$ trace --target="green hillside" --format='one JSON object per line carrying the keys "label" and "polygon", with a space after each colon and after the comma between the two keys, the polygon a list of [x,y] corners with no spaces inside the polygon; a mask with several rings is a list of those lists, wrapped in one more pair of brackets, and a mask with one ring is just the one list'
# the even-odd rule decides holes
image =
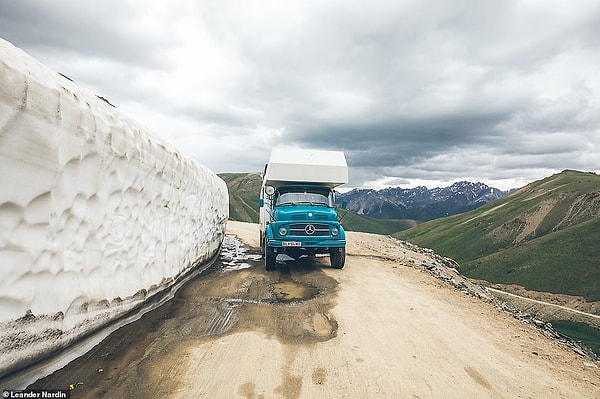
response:
{"label": "green hillside", "polygon": [[229,194],[229,217],[231,220],[255,223],[259,223],[259,195],[262,179],[259,173],[225,173],[217,175],[224,180],[227,186]]}
{"label": "green hillside", "polygon": [[495,283],[520,285],[532,290],[583,296],[590,301],[600,300],[600,246],[597,241],[600,236],[600,175],[568,170],[531,184],[511,194],[470,212],[424,223],[394,235],[399,238],[432,249],[441,254],[452,258],[461,264],[461,272],[467,276]]}
{"label": "green hillside", "polygon": [[[229,193],[229,216],[231,220],[255,223],[259,223],[259,192],[262,181],[259,173],[225,173],[217,175],[226,182]],[[410,220],[379,220],[359,215],[353,212],[340,209],[337,214],[342,220],[343,227],[347,230],[389,235],[409,228],[415,226],[417,222]]]}
{"label": "green hillside", "polygon": [[417,221],[411,220],[385,219],[376,219],[357,214],[354,212],[341,209],[338,212],[338,216],[342,219],[341,223],[346,231],[353,231],[387,235],[391,235],[400,231],[405,230],[417,225]]}

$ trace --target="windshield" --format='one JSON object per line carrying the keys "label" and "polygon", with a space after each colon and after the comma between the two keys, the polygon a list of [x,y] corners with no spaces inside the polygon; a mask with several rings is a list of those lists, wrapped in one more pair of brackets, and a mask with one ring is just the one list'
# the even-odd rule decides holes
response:
{"label": "windshield", "polygon": [[316,193],[302,192],[290,192],[281,194],[278,198],[277,197],[276,206],[306,204],[324,206],[332,206],[330,199],[326,196],[321,194]]}

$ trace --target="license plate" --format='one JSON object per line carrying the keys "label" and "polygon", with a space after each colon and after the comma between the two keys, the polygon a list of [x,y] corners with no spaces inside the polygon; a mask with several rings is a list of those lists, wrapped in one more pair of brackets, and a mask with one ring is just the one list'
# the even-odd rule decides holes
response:
{"label": "license plate", "polygon": [[301,246],[301,242],[297,241],[283,241],[282,244],[282,246],[287,247],[299,247]]}

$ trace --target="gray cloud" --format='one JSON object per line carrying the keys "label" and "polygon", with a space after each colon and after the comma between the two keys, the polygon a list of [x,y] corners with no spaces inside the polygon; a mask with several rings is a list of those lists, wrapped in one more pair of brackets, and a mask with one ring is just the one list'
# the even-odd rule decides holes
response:
{"label": "gray cloud", "polygon": [[600,3],[581,0],[576,7],[567,1],[419,1],[377,2],[319,1],[219,2],[175,0],[163,6],[138,0],[83,3],[74,0],[49,2],[0,0],[0,36],[31,53],[43,62],[91,88],[216,171],[260,171],[273,146],[302,146],[345,150],[350,166],[351,185],[435,184],[466,178],[507,186],[523,184],[566,168],[599,171],[600,147],[600,79],[596,71],[600,61]]}
{"label": "gray cloud", "polygon": [[75,0],[64,0],[53,2],[30,0],[11,1],[3,0],[0,4],[0,21],[3,37],[17,43],[25,43],[30,51],[50,57],[65,56],[73,56],[90,59],[105,59],[125,65],[133,65],[145,68],[167,67],[162,53],[174,44],[168,35],[162,35],[152,24],[144,22],[143,8],[140,3],[113,0],[98,2],[83,2]]}

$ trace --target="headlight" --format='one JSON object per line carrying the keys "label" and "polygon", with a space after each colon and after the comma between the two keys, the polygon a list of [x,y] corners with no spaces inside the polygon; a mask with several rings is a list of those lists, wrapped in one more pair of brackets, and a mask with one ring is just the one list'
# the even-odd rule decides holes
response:
{"label": "headlight", "polygon": [[285,236],[287,233],[287,229],[284,227],[280,227],[279,229],[279,233],[281,236]]}
{"label": "headlight", "polygon": [[339,231],[338,232],[338,228],[337,227],[333,227],[331,232],[333,236],[337,236]]}

